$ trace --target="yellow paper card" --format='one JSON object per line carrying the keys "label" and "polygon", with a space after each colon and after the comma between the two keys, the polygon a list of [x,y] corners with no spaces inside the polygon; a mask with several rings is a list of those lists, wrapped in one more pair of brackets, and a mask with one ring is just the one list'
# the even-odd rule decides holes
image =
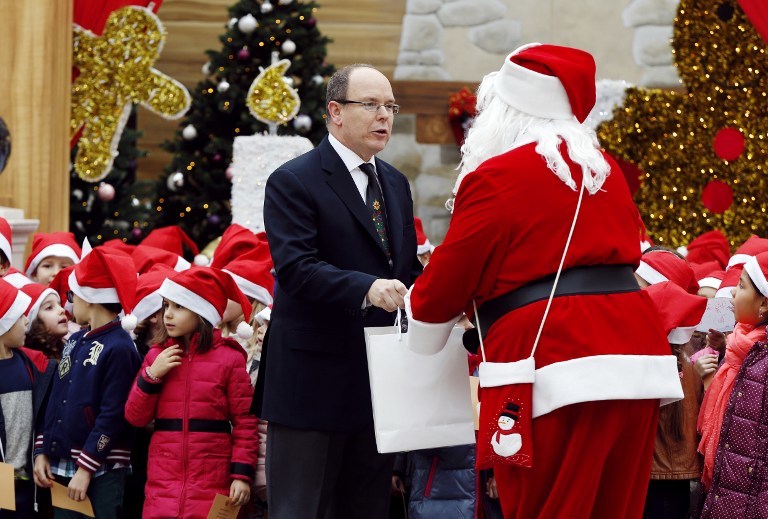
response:
{"label": "yellow paper card", "polygon": [[472,402],[473,414],[474,422],[474,426],[475,430],[479,430],[479,402],[478,395],[479,381],[479,377],[471,376],[470,377],[471,394]]}
{"label": "yellow paper card", "polygon": [[74,511],[91,517],[95,517],[91,502],[88,497],[83,501],[76,501],[68,497],[66,487],[54,481],[51,490],[52,503],[54,507]]}
{"label": "yellow paper card", "polygon": [[229,497],[217,493],[214,500],[211,508],[206,519],[236,519],[241,506],[232,506],[227,504]]}
{"label": "yellow paper card", "polygon": [[0,510],[16,511],[15,502],[15,490],[14,469],[12,465],[5,463],[0,463]]}

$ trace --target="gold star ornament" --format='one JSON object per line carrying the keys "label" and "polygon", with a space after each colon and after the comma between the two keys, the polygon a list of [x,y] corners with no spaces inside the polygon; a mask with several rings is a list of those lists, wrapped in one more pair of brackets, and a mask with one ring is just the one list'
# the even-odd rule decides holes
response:
{"label": "gold star ornament", "polygon": [[300,104],[300,99],[297,93],[288,83],[284,76],[291,63],[288,59],[283,59],[271,65],[262,71],[255,79],[251,85],[247,96],[246,103],[252,115],[261,122],[268,124],[285,124],[295,117],[299,110]]}
{"label": "gold star ornament", "polygon": [[101,37],[76,25],[74,31],[73,65],[80,72],[72,86],[72,106],[70,128],[70,138],[79,146],[73,167],[81,179],[95,183],[107,176],[117,155],[118,142],[130,114],[132,104],[139,104],[166,119],[177,119],[184,115],[190,106],[190,95],[182,84],[152,67],[160,55],[167,32],[158,17],[149,9],[131,5],[111,12]]}

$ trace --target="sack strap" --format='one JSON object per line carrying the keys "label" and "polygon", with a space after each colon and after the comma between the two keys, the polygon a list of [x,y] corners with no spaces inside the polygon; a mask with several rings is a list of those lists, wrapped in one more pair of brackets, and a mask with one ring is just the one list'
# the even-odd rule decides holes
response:
{"label": "sack strap", "polygon": [[[553,283],[539,328],[529,358],[534,356],[536,350],[554,297],[572,239],[578,217],[583,199],[583,195],[585,187],[582,179],[582,181],[575,211],[563,253]],[[483,335],[477,309],[476,301],[473,298],[473,307],[475,314],[475,321],[478,329],[478,333],[483,362],[487,362],[485,353]]]}

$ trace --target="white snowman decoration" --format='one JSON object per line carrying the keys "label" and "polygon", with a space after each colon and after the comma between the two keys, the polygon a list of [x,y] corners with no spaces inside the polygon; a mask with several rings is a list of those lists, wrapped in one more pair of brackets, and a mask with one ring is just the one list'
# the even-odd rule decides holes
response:
{"label": "white snowman decoration", "polygon": [[513,433],[512,430],[518,418],[519,406],[510,402],[498,418],[498,431],[492,436],[491,443],[493,451],[498,455],[504,457],[509,457],[519,452],[522,446],[522,436],[518,433]]}

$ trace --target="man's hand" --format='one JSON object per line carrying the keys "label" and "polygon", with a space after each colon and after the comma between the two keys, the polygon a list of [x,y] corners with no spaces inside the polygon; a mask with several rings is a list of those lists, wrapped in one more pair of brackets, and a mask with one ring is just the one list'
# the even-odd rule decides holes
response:
{"label": "man's hand", "polygon": [[51,469],[49,459],[47,455],[42,454],[35,457],[33,473],[34,477],[34,481],[37,486],[45,488],[50,488],[54,479]]}
{"label": "man's hand", "polygon": [[367,299],[372,305],[383,309],[388,312],[392,312],[399,308],[404,308],[404,297],[407,293],[407,289],[403,283],[395,279],[377,279],[371,286],[367,294]]}
{"label": "man's hand", "polygon": [[77,471],[69,483],[68,488],[68,497],[76,501],[84,501],[87,496],[87,490],[89,486],[91,478],[91,473],[81,467],[78,467]]}

